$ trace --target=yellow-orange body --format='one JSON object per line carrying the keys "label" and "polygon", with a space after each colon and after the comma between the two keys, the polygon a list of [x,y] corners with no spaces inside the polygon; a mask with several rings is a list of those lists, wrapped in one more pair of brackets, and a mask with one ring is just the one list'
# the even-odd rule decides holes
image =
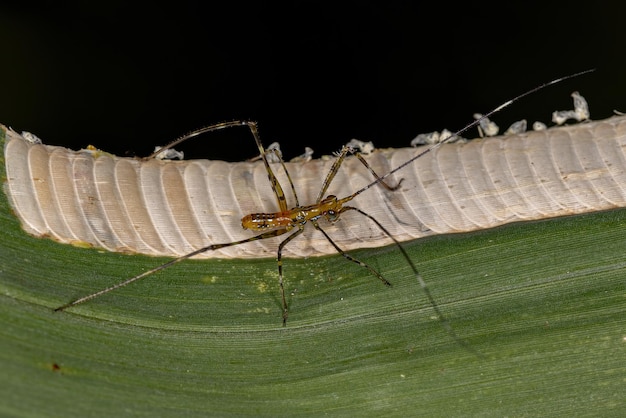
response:
{"label": "yellow-orange body", "polygon": [[257,231],[283,229],[288,231],[297,226],[302,227],[309,221],[315,221],[323,216],[330,222],[335,222],[339,214],[346,199],[338,200],[335,195],[330,195],[317,204],[306,206],[297,206],[290,210],[272,213],[256,213],[247,215],[242,218],[242,228]]}

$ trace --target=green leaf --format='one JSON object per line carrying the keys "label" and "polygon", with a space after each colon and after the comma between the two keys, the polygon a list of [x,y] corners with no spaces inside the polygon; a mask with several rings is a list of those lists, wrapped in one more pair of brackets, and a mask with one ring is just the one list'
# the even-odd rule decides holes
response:
{"label": "green leaf", "polygon": [[1,245],[0,250],[0,380],[4,389],[0,405],[2,416],[293,416],[297,415],[398,416],[528,416],[617,415],[624,412],[626,387],[626,330],[625,323],[626,211],[622,210],[532,223],[519,224],[468,234],[432,237],[407,244],[407,249],[455,332],[484,357],[478,357],[448,336],[408,266],[395,247],[357,251],[353,253],[380,271],[394,286],[388,289],[364,269],[337,256],[304,260],[286,259],[284,264],[290,307],[288,326],[283,329],[275,260],[185,262],[65,312],[53,312],[53,308],[154,267],[167,259],[125,255],[63,245],[23,233],[3,194],[0,198]]}

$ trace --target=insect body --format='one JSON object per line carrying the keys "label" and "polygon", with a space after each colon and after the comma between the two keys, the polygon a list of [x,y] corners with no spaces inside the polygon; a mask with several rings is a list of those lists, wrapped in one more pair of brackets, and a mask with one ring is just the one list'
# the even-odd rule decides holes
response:
{"label": "insect body", "polygon": [[[277,259],[282,306],[282,321],[285,326],[288,316],[288,307],[286,301],[282,265],[282,253],[285,246],[303,232],[307,223],[311,223],[344,258],[366,268],[387,286],[391,285],[380,273],[365,263],[344,252],[323,229],[320,225],[320,220],[325,220],[332,224],[338,220],[343,212],[354,211],[369,219],[398,247],[407,263],[410,267],[440,320],[451,336],[463,344],[458,338],[439,309],[426,284],[401,245],[377,219],[362,210],[346,204],[357,196],[376,185],[380,185],[391,191],[397,190],[402,180],[392,187],[385,180],[420,157],[442,145],[444,141],[430,147],[381,176],[377,174],[362,156],[349,147],[344,147],[331,167],[323,183],[315,203],[305,206],[300,206],[295,188],[279,152],[273,151],[286,174],[296,204],[293,208],[288,207],[283,189],[271,168],[268,158],[270,151],[265,150],[260,140],[256,123],[249,121],[232,121],[210,126],[193,132],[156,151],[147,158],[152,158],[186,140],[204,133],[237,126],[245,126],[249,128],[255,140],[267,172],[268,178],[280,210],[274,213],[257,213],[244,216],[242,220],[242,226],[259,234],[243,239],[224,243],[212,244],[198,249],[115,285],[65,304],[54,310],[60,311],[95,298],[199,254],[206,252],[239,245],[259,240],[277,237],[292,232],[278,244]],[[359,161],[368,169],[375,179],[371,182],[348,196],[341,198],[331,195],[325,196],[342,163],[349,154],[354,154]],[[584,72],[549,82],[527,92],[501,105],[482,117],[485,118],[495,113],[519,99],[551,84],[585,73]],[[482,119],[478,119],[453,135],[456,136],[479,123]]]}
{"label": "insect body", "polygon": [[[277,213],[259,213],[247,215],[242,219],[242,228],[257,231],[270,230],[252,238],[261,239],[278,236],[297,228],[295,232],[279,244],[277,257],[279,276],[279,282],[283,307],[283,325],[287,321],[288,311],[284,288],[282,270],[282,250],[287,243],[302,233],[307,222],[311,222],[316,229],[320,231],[339,253],[349,260],[367,268],[379,278],[385,284],[389,286],[389,282],[385,279],[374,269],[344,252],[320,227],[318,221],[322,217],[331,223],[335,223],[343,212],[357,209],[344,204],[355,198],[357,193],[340,199],[333,195],[322,198],[335,176],[340,166],[348,153],[354,153],[353,149],[349,147],[344,147],[333,165],[324,182],[315,204],[300,207],[294,185],[288,172],[283,164],[284,169],[288,179],[296,201],[296,206],[292,209],[288,209],[282,188],[270,167],[256,129],[256,124],[249,122],[234,122],[248,125],[253,133],[268,173],[268,177],[281,211]],[[401,181],[394,188],[386,184],[374,171],[360,154],[355,153],[357,157],[382,185],[392,191],[397,189],[400,185]],[[380,225],[381,229],[389,236],[392,236]],[[371,216],[359,210],[364,215],[372,219]]]}

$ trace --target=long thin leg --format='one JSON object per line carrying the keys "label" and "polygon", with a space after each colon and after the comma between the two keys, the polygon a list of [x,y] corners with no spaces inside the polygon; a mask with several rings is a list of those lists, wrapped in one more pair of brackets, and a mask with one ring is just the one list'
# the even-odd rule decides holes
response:
{"label": "long thin leg", "polygon": [[289,236],[279,244],[277,254],[277,259],[279,278],[279,286],[280,288],[283,307],[283,326],[286,326],[286,322],[288,317],[288,306],[286,301],[282,269],[282,251],[285,245],[302,233],[305,229],[301,226],[296,232]]}
{"label": "long thin leg", "polygon": [[54,309],[56,311],[61,311],[73,306],[80,304],[127,285],[152,274],[169,267],[182,261],[204,252],[232,246],[254,241],[279,236],[287,232],[290,229],[279,229],[270,231],[245,239],[229,243],[217,244],[210,245],[194,251],[140,274],[133,277],[127,280],[86,296],[75,300],[59,307]]}
{"label": "long thin leg", "polygon": [[321,189],[316,200],[316,203],[320,203],[323,198],[325,197],[327,190],[334,178],[347,155],[350,152],[351,148],[344,146],[337,157],[332,166],[324,181]]}
{"label": "long thin leg", "polygon": [[391,186],[384,182],[382,178],[377,174],[360,154],[349,147],[344,146],[337,157],[325,179],[317,198],[316,203],[320,203],[325,196],[328,188],[336,175],[340,167],[348,153],[353,153],[366,168],[371,172],[381,185],[391,191],[398,190],[403,179],[400,180],[396,186]]}
{"label": "long thin leg", "polygon": [[339,253],[346,259],[359,265],[366,268],[387,286],[390,287],[391,283],[386,280],[380,273],[367,264],[353,257],[341,249],[330,237],[319,225],[316,221],[312,222],[316,229],[320,231],[337,251]]}
{"label": "long thin leg", "polygon": [[458,343],[471,352],[480,357],[483,357],[483,355],[470,346],[456,334],[446,318],[441,311],[438,306],[428,287],[404,248],[379,221],[367,213],[355,207],[344,206],[341,211],[353,210],[367,217],[378,226],[381,231],[391,239],[398,248],[415,275],[422,289],[442,324],[450,336]]}
{"label": "long thin leg", "polygon": [[355,153],[355,155],[361,162],[370,172],[378,181],[383,187],[390,191],[394,191],[398,189],[404,179],[402,177],[395,186],[391,186],[386,183],[373,169],[362,156],[360,153]]}
{"label": "long thin leg", "polygon": [[266,153],[260,139],[256,122],[250,121],[241,121],[238,120],[234,121],[224,122],[202,128],[185,135],[177,139],[156,151],[144,159],[151,159],[162,152],[175,146],[189,139],[200,135],[209,132],[237,126],[247,126],[251,132],[255,140],[268,174],[268,178],[277,200],[281,212],[286,212],[288,209],[284,193],[281,186],[273,172],[266,157]]}
{"label": "long thin leg", "polygon": [[191,132],[180,137],[154,152],[147,157],[143,158],[143,160],[147,160],[155,158],[159,154],[178,145],[179,144],[187,140],[205,133],[238,126],[245,126],[256,125],[256,122],[235,120],[236,121],[229,121],[216,124],[204,127]]}

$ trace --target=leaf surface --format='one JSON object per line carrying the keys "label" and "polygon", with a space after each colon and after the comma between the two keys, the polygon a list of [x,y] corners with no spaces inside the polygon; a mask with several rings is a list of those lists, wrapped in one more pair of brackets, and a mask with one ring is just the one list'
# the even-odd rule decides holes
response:
{"label": "leaf surface", "polygon": [[507,226],[477,233],[431,237],[405,245],[455,332],[484,357],[478,357],[451,339],[429,305],[412,272],[395,247],[357,251],[352,253],[381,272],[394,286],[388,289],[366,270],[339,257],[284,260],[290,308],[288,327],[282,328],[275,260],[188,261],[65,312],[53,312],[53,308],[156,266],[168,259],[112,253],[60,244],[23,233],[4,196],[0,195],[0,318],[0,380],[5,389],[0,404],[0,415],[23,416],[320,416],[438,416],[617,415],[624,409],[626,388],[625,269],[626,211],[622,210]]}

